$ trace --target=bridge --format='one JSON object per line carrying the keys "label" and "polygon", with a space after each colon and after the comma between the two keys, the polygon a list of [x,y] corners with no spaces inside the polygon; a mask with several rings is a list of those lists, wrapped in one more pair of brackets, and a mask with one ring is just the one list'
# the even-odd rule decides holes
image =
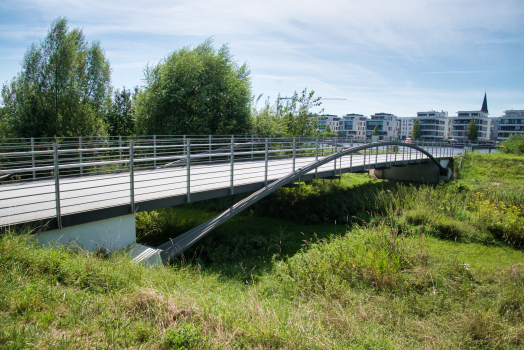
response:
{"label": "bridge", "polygon": [[436,182],[449,179],[451,172],[446,166],[454,153],[454,148],[444,143],[413,144],[393,141],[362,144],[354,144],[351,139],[337,138],[260,138],[252,136],[153,136],[133,139],[89,138],[66,138],[57,142],[46,140],[5,140],[0,149],[0,227],[30,225],[42,231],[41,236],[49,241],[64,242],[74,240],[88,249],[101,246],[117,249],[136,243],[134,213],[246,192],[255,192],[215,218],[155,249],[142,249],[141,259],[156,254],[166,261],[177,256],[190,247],[214,228],[282,186],[300,186],[300,182],[316,178],[337,179],[344,173],[373,171],[379,177],[413,181]]}

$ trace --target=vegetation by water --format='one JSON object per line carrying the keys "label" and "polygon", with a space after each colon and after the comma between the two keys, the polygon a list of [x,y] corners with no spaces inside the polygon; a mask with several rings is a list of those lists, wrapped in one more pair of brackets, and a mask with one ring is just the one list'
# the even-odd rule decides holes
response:
{"label": "vegetation by water", "polygon": [[[453,349],[476,348],[521,349],[524,344],[524,255],[522,249],[522,230],[512,223],[522,219],[522,189],[510,187],[520,174],[517,170],[504,176],[464,176],[457,182],[432,186],[399,184],[370,179],[363,175],[352,175],[339,182],[314,182],[297,189],[287,189],[273,198],[277,203],[291,203],[284,208],[290,213],[313,196],[316,203],[338,191],[361,191],[372,200],[355,207],[335,198],[331,218],[346,215],[346,220],[326,224],[331,216],[314,224],[306,224],[297,216],[290,219],[263,217],[267,203],[233,219],[207,238],[173,266],[150,269],[134,265],[116,255],[104,256],[65,247],[59,249],[35,248],[25,235],[3,235],[0,239],[0,342],[4,348],[131,348],[156,349],[196,348],[379,349],[420,348]],[[210,217],[228,203],[216,201],[144,214],[138,222],[144,240],[152,240],[166,228],[181,231]],[[480,160],[493,169],[493,162],[519,161],[503,155],[480,155]],[[463,167],[464,174],[479,161],[476,154],[468,154]],[[302,215],[315,212],[319,207],[312,205]]]}

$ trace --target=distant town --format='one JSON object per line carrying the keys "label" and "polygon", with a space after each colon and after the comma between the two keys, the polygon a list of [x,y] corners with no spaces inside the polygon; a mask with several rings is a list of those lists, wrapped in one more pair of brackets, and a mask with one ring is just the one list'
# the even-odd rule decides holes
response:
{"label": "distant town", "polygon": [[411,138],[414,120],[419,120],[422,133],[420,140],[433,142],[444,141],[456,141],[462,143],[467,141],[466,131],[471,120],[473,118],[478,129],[478,143],[490,143],[503,141],[513,134],[524,134],[524,110],[506,110],[503,116],[497,117],[489,117],[486,93],[480,110],[472,111],[458,111],[456,116],[450,116],[444,111],[435,111],[417,112],[417,117],[400,117],[387,113],[377,113],[369,117],[359,114],[347,114],[341,117],[334,115],[323,115],[318,118],[318,129],[324,132],[328,124],[332,132],[345,137],[352,137],[358,140],[370,139],[376,125],[378,126],[380,138],[385,141],[398,140],[406,140]]}

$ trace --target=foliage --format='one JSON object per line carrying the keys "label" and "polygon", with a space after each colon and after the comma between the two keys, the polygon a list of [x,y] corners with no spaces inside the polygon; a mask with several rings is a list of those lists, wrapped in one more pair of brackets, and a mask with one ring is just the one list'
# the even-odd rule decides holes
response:
{"label": "foliage", "polygon": [[375,127],[372,134],[373,136],[377,136],[381,134],[380,133],[378,125],[375,125]]}
{"label": "foliage", "polygon": [[[114,97],[111,105],[105,117],[105,121],[107,124],[108,134],[111,136],[129,136],[135,134],[135,117],[133,111],[131,90],[128,90],[124,87],[121,91],[117,89],[114,93]],[[138,94],[138,88],[135,88],[134,94]]]}
{"label": "foliage", "polygon": [[501,143],[501,148],[502,152],[509,154],[513,154],[523,156],[524,154],[524,135],[520,135],[514,134],[509,136],[509,138]]}
{"label": "foliage", "polygon": [[257,99],[253,99],[251,112],[252,120],[252,134],[264,137],[281,137],[287,135],[287,126],[284,119],[277,112],[275,106],[270,104],[269,98],[265,101],[264,106],[259,109],[257,107],[258,103],[262,97],[260,94]]}
{"label": "foliage", "polygon": [[283,98],[279,95],[273,105],[267,99],[263,108],[257,110],[257,104],[262,95],[260,95],[252,106],[252,124],[253,126],[252,133],[256,135],[265,136],[289,136],[293,137],[302,136],[311,136],[315,133],[316,119],[311,111],[312,108],[321,105],[321,97],[314,97],[314,91],[308,92],[306,87],[300,95],[295,91],[292,97],[288,98]]}
{"label": "foliage", "polygon": [[332,133],[332,132],[331,128],[329,124],[327,124],[325,129],[325,133]]}
{"label": "foliage", "polygon": [[223,45],[218,51],[213,48],[211,39],[208,39],[193,49],[185,47],[168,55],[156,65],[150,65],[145,68],[145,88],[136,95],[134,99],[138,134],[157,134],[170,135],[193,134],[245,134],[250,132],[250,106],[251,94],[250,71],[245,63],[240,66],[234,61],[227,45]]}
{"label": "foliage", "polygon": [[486,228],[490,231],[497,235],[499,239],[503,239],[510,244],[519,245],[524,245],[524,216],[520,207],[508,205],[501,201],[494,203],[488,199],[484,199],[485,195],[481,192],[477,192],[474,201],[469,203],[469,209],[476,214],[476,222],[477,226]]}
{"label": "foliage", "polygon": [[168,349],[186,349],[201,348],[203,344],[203,340],[201,334],[202,328],[189,323],[183,323],[177,327],[171,327],[167,330],[162,339],[164,346]]}
{"label": "foliage", "polygon": [[39,43],[34,43],[28,48],[22,61],[22,71],[10,82],[3,85],[2,94],[7,132],[11,137],[39,137],[96,135],[105,134],[103,119],[110,92],[110,66],[98,41],[87,42],[81,29],[69,30],[66,18],[59,18],[53,22],[45,39]]}
{"label": "foliage", "polygon": [[415,119],[412,129],[412,137],[414,140],[418,140],[422,135],[421,127],[420,125],[420,121],[417,119]]}
{"label": "foliage", "polygon": [[467,129],[466,133],[469,141],[473,142],[477,141],[478,137],[478,128],[473,117],[472,117]]}

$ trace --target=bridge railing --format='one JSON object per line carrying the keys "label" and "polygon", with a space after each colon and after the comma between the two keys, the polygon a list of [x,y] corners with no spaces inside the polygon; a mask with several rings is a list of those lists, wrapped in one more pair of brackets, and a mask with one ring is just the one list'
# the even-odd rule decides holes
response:
{"label": "bridge railing", "polygon": [[[31,221],[32,213],[41,218],[56,218],[58,227],[62,226],[61,216],[107,206],[129,205],[131,213],[136,211],[136,203],[156,197],[185,193],[187,202],[191,202],[191,195],[212,185],[229,188],[229,193],[233,195],[236,184],[261,181],[266,184],[277,176],[293,171],[316,159],[327,156],[342,149],[356,145],[351,138],[264,138],[253,136],[183,136],[177,136],[130,139],[118,138],[108,139],[94,138],[86,142],[82,137],[53,143],[34,142],[25,145],[1,144],[0,151],[0,226],[5,226],[6,220],[1,221],[6,214],[12,218],[13,223]],[[368,168],[384,154],[386,163],[425,158],[421,152],[412,148],[413,143],[383,146],[378,145],[354,153],[362,157]],[[418,146],[439,157],[453,157],[453,149],[444,143],[425,143]],[[333,162],[333,170],[342,169],[343,158]],[[254,167],[255,163],[264,165]]]}

